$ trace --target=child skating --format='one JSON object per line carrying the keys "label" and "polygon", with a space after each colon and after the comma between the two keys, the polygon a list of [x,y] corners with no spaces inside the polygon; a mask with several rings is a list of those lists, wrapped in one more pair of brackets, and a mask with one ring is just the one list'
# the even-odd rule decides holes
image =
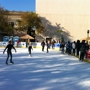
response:
{"label": "child skating", "polygon": [[29,54],[31,57],[31,48],[33,51],[32,46],[31,42],[30,41],[28,48]]}

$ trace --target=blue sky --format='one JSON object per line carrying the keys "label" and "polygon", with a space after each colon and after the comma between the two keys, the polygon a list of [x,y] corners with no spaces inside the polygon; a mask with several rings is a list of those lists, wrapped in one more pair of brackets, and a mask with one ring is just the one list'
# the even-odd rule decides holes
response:
{"label": "blue sky", "polygon": [[35,12],[35,0],[0,0],[0,6],[3,7],[3,8],[8,10],[11,11],[15,10],[16,11],[31,11]]}

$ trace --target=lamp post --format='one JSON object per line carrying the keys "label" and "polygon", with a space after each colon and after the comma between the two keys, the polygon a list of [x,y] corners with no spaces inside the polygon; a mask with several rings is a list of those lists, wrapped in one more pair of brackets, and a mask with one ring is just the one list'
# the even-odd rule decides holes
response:
{"label": "lamp post", "polygon": [[34,27],[36,26],[32,27],[33,32],[34,42],[35,40],[35,33],[36,27]]}
{"label": "lamp post", "polygon": [[34,42],[35,40],[35,33],[36,27],[34,26],[29,26],[27,31],[27,35],[28,34],[33,37],[34,37]]}
{"label": "lamp post", "polygon": [[89,36],[89,30],[87,30],[87,39]]}
{"label": "lamp post", "polygon": [[10,24],[12,28],[12,42],[13,42],[14,30],[14,22],[10,22]]}

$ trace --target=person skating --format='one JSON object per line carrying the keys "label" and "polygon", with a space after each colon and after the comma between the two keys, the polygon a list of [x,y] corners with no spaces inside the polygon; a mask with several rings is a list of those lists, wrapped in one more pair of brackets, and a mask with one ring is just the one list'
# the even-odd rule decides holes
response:
{"label": "person skating", "polygon": [[43,40],[41,43],[42,49],[42,51],[44,51],[45,43]]}
{"label": "person skating", "polygon": [[30,41],[28,48],[29,54],[31,57],[31,53],[32,45]]}
{"label": "person skating", "polygon": [[16,53],[16,50],[12,43],[12,41],[9,41],[8,44],[4,50],[3,53],[4,54],[7,48],[7,58],[5,63],[8,64],[8,61],[10,55],[10,63],[14,64],[14,62],[12,60],[12,51],[10,50],[14,49]]}
{"label": "person skating", "polygon": [[47,49],[47,53],[50,51],[48,50],[50,47],[50,41],[47,41],[46,43]]}
{"label": "person skating", "polygon": [[54,49],[55,45],[55,41],[53,40],[52,39],[51,46],[52,44],[52,49]]}

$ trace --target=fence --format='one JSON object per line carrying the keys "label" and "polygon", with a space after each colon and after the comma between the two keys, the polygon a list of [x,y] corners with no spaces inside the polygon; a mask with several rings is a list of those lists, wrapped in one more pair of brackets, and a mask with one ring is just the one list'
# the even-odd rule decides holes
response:
{"label": "fence", "polygon": [[[21,42],[17,43],[19,42],[14,42],[14,46],[16,47],[25,48],[29,45],[26,45],[26,42]],[[41,43],[42,42],[32,42],[33,49],[34,48],[42,48]],[[0,42],[0,47],[5,47],[8,43],[9,42]],[[60,44],[59,43],[55,43],[54,49],[59,50]],[[52,45],[50,45],[50,48],[52,48]],[[45,49],[47,47],[45,44]]]}

